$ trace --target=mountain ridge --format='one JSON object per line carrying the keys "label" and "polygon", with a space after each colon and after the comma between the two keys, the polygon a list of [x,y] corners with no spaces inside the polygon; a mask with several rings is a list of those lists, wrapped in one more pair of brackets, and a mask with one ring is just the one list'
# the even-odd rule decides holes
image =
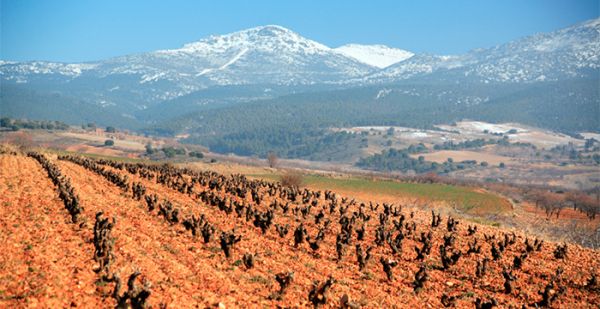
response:
{"label": "mountain ridge", "polygon": [[479,48],[460,55],[445,56],[429,55],[419,55],[393,65],[364,78],[363,82],[373,83],[390,82],[438,72],[451,74],[446,80],[456,81],[460,78],[478,82],[516,82],[555,81],[566,78],[581,78],[588,74],[585,69],[600,70],[600,18],[579,23],[575,25],[547,33],[539,33],[488,48]]}
{"label": "mountain ridge", "polygon": [[[475,89],[482,84],[532,84],[582,79],[600,80],[600,17],[548,33],[537,34],[489,48],[476,49],[464,54],[445,56],[410,52],[381,45],[345,45],[333,48],[306,38],[284,27],[273,25],[255,27],[223,35],[214,35],[186,44],[179,48],[127,55],[94,62],[74,63],[62,63],[35,61],[25,62],[0,61],[0,89],[12,99],[0,102],[0,111],[19,111],[18,116],[27,116],[29,112],[10,105],[22,95],[37,100],[26,105],[32,108],[37,104],[42,107],[49,102],[60,104],[56,97],[63,97],[91,110],[82,121],[89,121],[95,108],[101,115],[113,113],[123,119],[118,124],[142,126],[164,120],[164,113],[179,117],[183,112],[165,113],[173,102],[184,112],[193,112],[209,105],[239,104],[309,91],[322,91],[370,86],[380,87],[378,92],[387,94],[387,85],[410,84],[428,85],[420,88],[416,95],[425,96],[436,92],[440,85],[461,85],[466,89]],[[357,50],[372,50],[371,56],[380,50],[386,63],[358,56],[346,56],[339,50],[345,46]],[[447,100],[447,104],[458,102],[482,102],[483,95],[462,93],[463,97]],[[47,119],[72,121],[73,117],[61,118],[48,112]],[[597,102],[598,94],[592,92],[585,103]],[[206,91],[218,87],[225,87],[216,92]],[[332,96],[329,101],[338,100]]]}
{"label": "mountain ridge", "polygon": [[[3,80],[26,84],[32,75],[57,75],[72,79],[91,72],[101,78],[117,74],[138,75],[139,83],[170,82],[177,91],[171,91],[157,99],[168,99],[215,85],[251,84],[256,83],[289,84],[340,83],[387,83],[433,73],[441,70],[464,69],[463,75],[476,75],[481,82],[492,81],[529,81],[549,78],[556,81],[558,77],[550,70],[557,68],[572,77],[578,77],[577,69],[589,67],[596,69],[600,67],[600,17],[548,33],[539,33],[489,48],[478,48],[464,54],[445,56],[426,54],[419,54],[383,45],[348,44],[333,48],[306,38],[291,30],[277,25],[260,26],[222,35],[212,35],[194,42],[188,43],[179,48],[120,56],[98,61],[79,63],[67,63],[38,61],[26,62],[0,62],[0,73]],[[265,74],[249,73],[258,70]]]}

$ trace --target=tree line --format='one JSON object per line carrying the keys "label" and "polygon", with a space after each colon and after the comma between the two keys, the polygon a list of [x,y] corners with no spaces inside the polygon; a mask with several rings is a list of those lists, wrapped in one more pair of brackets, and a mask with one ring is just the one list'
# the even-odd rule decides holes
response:
{"label": "tree line", "polygon": [[34,120],[24,119],[13,119],[8,117],[0,118],[0,128],[7,128],[13,131],[17,131],[21,129],[32,129],[55,130],[67,130],[69,127],[69,125],[59,121]]}
{"label": "tree line", "polygon": [[407,172],[412,171],[418,174],[429,173],[449,173],[453,171],[460,170],[477,166],[477,162],[473,160],[469,160],[456,163],[450,158],[446,161],[441,163],[426,161],[424,157],[420,156],[416,159],[410,156],[411,152],[405,149],[401,150],[392,148],[383,150],[381,153],[362,158],[356,163],[356,166],[369,170],[382,171],[394,171]]}

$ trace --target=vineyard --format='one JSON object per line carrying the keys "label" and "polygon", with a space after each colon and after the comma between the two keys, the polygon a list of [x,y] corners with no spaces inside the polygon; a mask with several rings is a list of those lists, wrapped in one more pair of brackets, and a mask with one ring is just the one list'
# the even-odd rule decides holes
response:
{"label": "vineyard", "polygon": [[126,163],[68,155],[59,156],[37,152],[23,153],[8,151],[0,155],[0,298],[0,307],[52,307],[182,308],[193,307],[289,307],[386,308],[415,306],[488,308],[499,307],[597,308],[600,301],[600,252],[571,244],[545,241],[522,233],[469,222],[412,205],[377,203],[361,201],[329,191],[313,191],[235,175],[230,176],[161,164]]}

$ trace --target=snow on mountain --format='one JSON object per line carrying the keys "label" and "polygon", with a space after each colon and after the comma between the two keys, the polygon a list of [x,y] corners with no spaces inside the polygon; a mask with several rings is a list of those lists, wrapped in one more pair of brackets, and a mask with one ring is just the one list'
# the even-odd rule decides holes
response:
{"label": "snow on mountain", "polygon": [[446,70],[462,67],[474,61],[470,56],[441,56],[425,54],[419,54],[421,55],[416,55],[406,60],[386,68],[364,78],[363,81],[374,82],[397,80],[403,80],[418,76],[426,75],[443,69]]}
{"label": "snow on mountain", "polygon": [[175,54],[185,53],[199,55],[211,55],[223,52],[233,48],[239,49],[250,48],[270,52],[276,51],[309,54],[317,54],[330,51],[330,48],[317,42],[307,39],[288,29],[277,25],[267,25],[248,29],[237,32],[224,35],[214,35],[196,42],[185,44],[182,48],[169,50],[158,51],[158,53]]}
{"label": "snow on mountain", "polygon": [[413,56],[413,53],[405,50],[390,47],[383,45],[371,45],[347,44],[334,49],[336,51],[344,55],[355,59],[366,64],[380,68],[384,68],[396,63],[403,61]]}
{"label": "snow on mountain", "polygon": [[[217,85],[272,84],[287,85],[304,85],[330,83],[335,83],[348,78],[355,78],[374,72],[377,68],[345,56],[322,44],[305,38],[290,30],[280,26],[268,25],[223,35],[214,35],[178,48],[123,56],[86,64],[71,64],[44,62],[14,63],[0,63],[0,75],[3,79],[17,81],[21,83],[51,79],[55,82],[67,83],[77,79],[100,80],[104,83],[109,83],[110,88],[120,85],[122,91],[128,89],[140,99],[152,101],[159,101],[176,97],[201,89]],[[121,85],[124,81],[128,86]]]}
{"label": "snow on mountain", "polygon": [[538,34],[491,48],[470,53],[475,57],[481,60],[475,65],[464,69],[464,76],[473,75],[482,81],[509,82],[554,81],[564,78],[574,78],[589,75],[589,70],[600,70],[600,19],[595,19],[563,29],[549,33]]}
{"label": "snow on mountain", "polygon": [[209,81],[220,85],[231,84],[265,83],[286,84],[307,84],[329,82],[334,82],[351,76],[355,77],[375,70],[374,68],[353,59],[340,55],[328,47],[317,42],[307,39],[292,31],[281,26],[269,25],[249,29],[221,36],[211,36],[203,40],[185,45],[181,49],[164,50],[153,53],[152,57],[158,58],[167,57],[172,61],[176,59],[193,65],[188,67],[193,75],[206,77]]}
{"label": "snow on mountain", "polygon": [[138,73],[155,75],[159,73],[165,73],[159,78],[163,80],[176,81],[201,86],[258,83],[291,84],[302,84],[335,81],[352,76],[357,76],[374,71],[374,68],[357,61],[338,54],[326,46],[305,38],[290,30],[279,26],[269,25],[249,29],[225,35],[213,36],[186,45],[178,49],[161,50],[149,53],[119,57],[103,62],[101,67],[105,74],[124,73],[133,74]]}
{"label": "snow on mountain", "polygon": [[481,82],[521,82],[554,81],[567,78],[585,77],[597,73],[600,68],[600,18],[548,33],[537,34],[491,48],[477,49],[462,55],[451,56],[417,55],[398,63],[385,68],[355,82],[365,82],[369,83],[388,82],[422,76],[428,76],[432,79],[456,82],[462,80]]}
{"label": "snow on mountain", "polygon": [[20,63],[14,62],[1,61],[0,64],[1,67],[0,74],[9,77],[7,78],[28,74],[59,74],[67,76],[76,77],[82,74],[82,72],[93,69],[97,66],[94,64],[71,64],[36,61]]}
{"label": "snow on mountain", "polygon": [[34,61],[30,62],[0,62],[0,81],[11,83],[43,85],[44,89],[59,89],[65,93],[72,92],[89,100],[127,102],[137,107],[174,98],[213,86],[269,84],[286,86],[351,84],[356,85],[387,83],[413,78],[423,78],[438,82],[522,82],[553,81],[597,74],[600,67],[600,18],[589,21],[550,33],[538,34],[491,48],[474,50],[463,55],[445,56],[422,54],[414,55],[410,52],[381,45],[366,45],[350,44],[333,49],[309,39],[281,26],[270,25],[257,27],[223,35],[215,35],[187,44],[179,48],[129,55],[93,62],[73,64]]}

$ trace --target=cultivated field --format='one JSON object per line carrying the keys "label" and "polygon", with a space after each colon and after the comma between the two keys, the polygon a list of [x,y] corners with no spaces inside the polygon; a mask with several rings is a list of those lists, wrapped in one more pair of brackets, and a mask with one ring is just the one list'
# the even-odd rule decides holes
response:
{"label": "cultivated field", "polygon": [[[0,307],[112,307],[121,305],[181,308],[202,306],[249,307],[300,307],[319,306],[351,308],[386,308],[428,305],[437,308],[445,306],[489,308],[495,305],[502,307],[541,306],[561,308],[595,308],[600,301],[600,286],[597,281],[600,264],[600,252],[575,245],[541,241],[523,233],[473,223],[448,215],[438,215],[441,209],[421,208],[422,204],[369,202],[366,195],[354,200],[345,193],[353,187],[343,188],[344,194],[331,191],[299,189],[237,175],[226,176],[213,172],[177,168],[169,165],[139,164],[31,152],[27,155],[10,152],[0,155],[0,223],[2,227],[0,259]],[[419,191],[418,187],[409,187],[406,192]]]}
{"label": "cultivated field", "polygon": [[[317,159],[279,159],[280,166],[307,169],[318,171],[333,171],[345,173],[363,173],[367,171],[354,165],[358,160],[391,148],[402,149],[422,143],[428,149],[423,152],[411,153],[412,158],[423,156],[426,161],[442,163],[451,158],[457,163],[467,160],[477,161],[475,167],[450,172],[448,176],[460,179],[501,182],[522,185],[547,185],[574,190],[586,190],[600,186],[600,167],[590,159],[571,158],[567,150],[551,150],[555,147],[582,150],[585,141],[555,132],[514,123],[496,124],[474,121],[463,121],[452,125],[438,125],[436,131],[402,127],[394,127],[394,132],[390,135],[388,126],[341,128],[331,130],[350,132],[359,136],[343,150],[319,155]],[[189,152],[202,152],[206,161],[214,159],[220,162],[240,162],[247,165],[266,166],[264,159],[226,154],[211,153],[204,146],[180,143],[178,138],[146,137],[119,131],[112,133],[99,129],[82,129],[72,127],[66,131],[24,130],[13,132],[0,130],[0,141],[31,147],[36,146],[60,151],[82,153],[104,157],[121,157],[160,160],[167,159],[174,162],[197,162],[202,160],[189,156]],[[476,140],[501,140],[505,138],[512,146],[491,144],[463,149],[434,149],[434,146],[449,142],[458,143]],[[168,158],[163,151],[166,147],[184,150],[183,154]],[[389,176],[406,176],[406,172],[390,171]],[[596,138],[597,134],[583,132],[583,137]],[[106,140],[114,141],[114,146],[104,146]],[[147,154],[147,144],[155,150],[152,154]],[[600,151],[582,153],[588,157]],[[498,169],[499,163],[504,163],[508,168]],[[515,146],[515,143],[525,143],[523,147]],[[481,167],[482,161],[490,165]]]}

